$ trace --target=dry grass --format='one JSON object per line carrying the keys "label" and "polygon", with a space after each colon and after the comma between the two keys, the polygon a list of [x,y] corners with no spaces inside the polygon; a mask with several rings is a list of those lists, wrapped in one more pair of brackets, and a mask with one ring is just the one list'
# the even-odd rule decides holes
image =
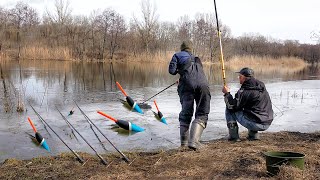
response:
{"label": "dry grass", "polygon": [[298,58],[292,57],[283,57],[276,59],[268,57],[248,56],[235,56],[230,60],[226,62],[226,66],[233,70],[238,70],[243,67],[250,67],[254,69],[255,70],[260,71],[264,70],[266,72],[273,72],[273,71],[281,69],[283,73],[297,72],[305,68],[308,64],[303,60]]}
{"label": "dry grass", "polygon": [[41,46],[37,47],[33,46],[35,47],[26,47],[22,48],[21,53],[21,58],[23,59],[27,59],[54,60],[72,60],[72,56],[70,50],[67,48],[59,47],[55,48],[39,47]]}
{"label": "dry grass", "polygon": [[142,53],[138,55],[134,56],[131,55],[131,56],[126,59],[124,59],[125,61],[134,62],[166,62],[170,61],[174,53],[175,52],[166,51],[168,52],[159,52],[154,54]]}
{"label": "dry grass", "polygon": [[[202,150],[197,152],[180,149],[176,149],[167,151],[149,152],[141,152],[125,153],[131,161],[130,164],[125,163],[118,154],[102,155],[107,159],[109,164],[107,167],[101,164],[96,156],[83,153],[80,154],[87,162],[83,165],[77,162],[71,154],[65,153],[55,157],[45,157],[35,158],[31,160],[20,160],[10,159],[5,161],[0,167],[0,179],[18,179],[22,177],[29,179],[44,179],[48,178],[53,179],[247,179],[303,179],[312,180],[320,178],[320,133],[279,132],[277,133],[261,133],[262,141],[249,141],[243,140],[238,143],[231,143],[224,139],[212,141]],[[269,176],[266,172],[265,158],[263,152],[267,151],[290,151],[299,152],[305,154],[305,169],[301,170],[290,166],[281,166],[279,174],[273,177]],[[243,138],[246,135],[242,134]]]}

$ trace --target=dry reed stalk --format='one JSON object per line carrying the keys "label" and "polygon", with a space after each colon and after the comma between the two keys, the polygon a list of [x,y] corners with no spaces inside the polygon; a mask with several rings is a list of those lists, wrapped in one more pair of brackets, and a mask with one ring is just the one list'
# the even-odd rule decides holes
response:
{"label": "dry reed stalk", "polygon": [[301,59],[294,57],[285,57],[277,58],[277,59],[265,56],[266,57],[250,56],[235,56],[225,64],[232,70],[237,70],[243,67],[248,67],[248,66],[252,68],[256,71],[272,72],[281,69],[283,73],[296,72],[301,70],[307,66],[308,64],[304,61]]}
{"label": "dry reed stalk", "polygon": [[21,56],[23,60],[24,59],[37,59],[62,60],[71,60],[72,58],[72,56],[70,51],[68,48],[60,47],[55,48],[41,47],[33,46],[31,47],[23,47]]}

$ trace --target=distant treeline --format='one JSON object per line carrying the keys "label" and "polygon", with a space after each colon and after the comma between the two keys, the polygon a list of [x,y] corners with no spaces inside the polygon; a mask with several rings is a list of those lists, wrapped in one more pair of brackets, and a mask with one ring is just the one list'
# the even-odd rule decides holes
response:
{"label": "distant treeline", "polygon": [[[155,7],[147,0],[141,1],[141,17],[132,17],[128,23],[125,18],[114,10],[109,8],[99,12],[94,10],[90,16],[72,16],[68,1],[55,0],[55,12],[46,12],[41,19],[38,12],[27,4],[20,2],[19,1],[13,9],[0,8],[0,53],[2,58],[72,59],[83,60],[88,60],[127,59],[131,57],[138,57],[142,54],[148,54],[150,58],[156,55],[164,55],[179,50],[179,46],[182,40],[192,39],[194,43],[194,52],[204,60],[214,62],[219,61],[219,40],[217,36],[216,25],[216,21],[213,14],[198,14],[192,19],[187,16],[180,17],[177,22],[159,22]],[[320,56],[320,45],[302,44],[295,40],[290,40],[282,41],[268,38],[258,34],[248,34],[237,38],[231,37],[231,30],[225,25],[220,23],[225,58],[228,59],[236,55],[245,55],[268,56],[275,58],[279,58],[284,56],[301,58],[311,63],[319,62]]]}

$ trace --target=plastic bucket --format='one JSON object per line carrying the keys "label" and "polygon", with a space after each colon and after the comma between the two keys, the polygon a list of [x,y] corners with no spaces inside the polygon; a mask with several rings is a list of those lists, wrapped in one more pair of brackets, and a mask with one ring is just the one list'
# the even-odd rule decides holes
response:
{"label": "plastic bucket", "polygon": [[279,172],[279,167],[282,165],[289,165],[294,166],[302,170],[304,169],[304,159],[305,155],[300,153],[290,152],[284,152],[272,151],[268,151],[270,152],[265,152],[264,154],[266,158],[266,162],[267,172],[271,175],[277,175]]}

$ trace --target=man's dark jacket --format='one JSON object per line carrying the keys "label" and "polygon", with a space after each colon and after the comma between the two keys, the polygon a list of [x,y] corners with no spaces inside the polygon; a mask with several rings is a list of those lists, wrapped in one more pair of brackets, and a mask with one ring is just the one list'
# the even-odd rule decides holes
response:
{"label": "man's dark jacket", "polygon": [[235,95],[235,99],[230,93],[225,93],[225,101],[228,109],[234,112],[239,111],[243,111],[244,115],[249,119],[257,123],[265,125],[270,125],[273,120],[273,113],[271,100],[269,95],[263,82],[262,82],[252,77],[245,80],[241,87]]}

